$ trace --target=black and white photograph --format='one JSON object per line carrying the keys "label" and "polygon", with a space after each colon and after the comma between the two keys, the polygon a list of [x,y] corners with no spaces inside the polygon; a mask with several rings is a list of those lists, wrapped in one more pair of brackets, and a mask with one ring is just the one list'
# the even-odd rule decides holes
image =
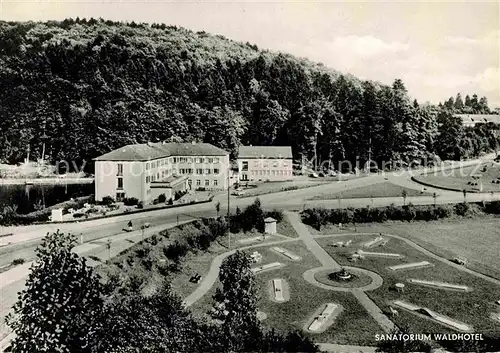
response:
{"label": "black and white photograph", "polygon": [[0,0],[0,353],[150,353],[323,352],[327,353],[500,352],[500,1],[346,0]]}

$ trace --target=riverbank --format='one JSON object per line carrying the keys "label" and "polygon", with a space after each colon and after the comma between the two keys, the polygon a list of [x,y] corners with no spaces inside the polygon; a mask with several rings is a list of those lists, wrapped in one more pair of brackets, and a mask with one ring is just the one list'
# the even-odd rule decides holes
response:
{"label": "riverbank", "polygon": [[94,182],[94,177],[87,177],[79,178],[81,177],[69,178],[62,178],[47,178],[17,179],[0,179],[0,185],[61,185],[84,184],[89,184]]}

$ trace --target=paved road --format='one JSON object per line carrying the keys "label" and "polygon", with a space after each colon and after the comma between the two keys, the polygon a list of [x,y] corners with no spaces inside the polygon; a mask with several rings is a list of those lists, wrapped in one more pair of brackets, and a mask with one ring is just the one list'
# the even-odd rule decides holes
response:
{"label": "paved road", "polygon": [[[164,229],[175,227],[177,222],[164,225],[156,226],[145,230],[144,233],[140,231],[136,231],[128,233],[123,233],[109,238],[111,242],[111,248],[109,251],[106,246],[108,238],[89,242],[76,246],[73,250],[79,254],[86,257],[89,265],[94,266],[98,265],[112,257],[117,256],[121,251],[125,250],[141,240],[154,234]],[[5,318],[9,312],[17,299],[17,293],[23,290],[25,286],[24,282],[29,273],[32,262],[28,262],[0,274],[0,341],[0,353],[2,350],[2,344],[5,344],[5,337],[9,334],[10,330],[5,323]],[[96,261],[88,257],[91,256],[100,259],[100,261]]]}
{"label": "paved road", "polygon": [[[0,238],[0,257],[7,252],[11,252],[8,246],[1,246],[9,243],[16,244],[39,240],[49,232],[53,232],[57,229],[86,237],[99,236],[104,237],[118,234],[131,219],[135,225],[145,221],[153,224],[170,223],[175,221],[178,216],[182,221],[195,217],[211,217],[216,215],[215,208],[215,202],[221,202],[222,213],[227,212],[227,195],[223,193],[217,195],[211,203],[184,206],[179,208],[156,210],[148,212],[125,215],[76,223],[50,224],[15,227],[0,227],[0,234],[6,234],[13,233],[13,236]],[[340,203],[336,200],[321,200],[307,201],[314,196],[329,193],[336,193],[341,191],[382,182],[387,178],[390,182],[420,190],[422,186],[410,180],[412,174],[427,170],[422,168],[419,172],[395,172],[383,174],[376,174],[360,178],[323,184],[318,186],[258,196],[266,209],[278,208],[288,210],[300,210],[306,207],[363,207],[368,205],[379,206],[394,204],[403,204],[402,197],[383,198],[343,199]],[[438,195],[436,203],[455,203],[463,200],[462,193],[435,189]],[[232,196],[230,203],[232,212],[237,207],[245,207],[254,201],[256,197],[242,198],[236,198]],[[467,201],[500,200],[500,194],[468,194]],[[484,160],[493,158],[496,154],[490,154],[479,160],[469,161],[453,164],[442,169],[455,168],[460,165],[467,166],[477,164]],[[415,204],[431,204],[435,202],[431,196],[425,197],[408,197],[406,201]]]}
{"label": "paved road", "polygon": [[[216,197],[212,203],[185,206],[181,208],[158,210],[148,212],[76,223],[38,225],[19,227],[0,227],[0,234],[13,233],[13,236],[0,238],[0,266],[11,263],[14,258],[32,259],[34,249],[45,235],[58,229],[63,232],[75,234],[85,242],[112,237],[123,237],[122,230],[131,219],[135,225],[147,222],[155,226],[174,224],[178,221],[183,222],[199,217],[212,217],[216,215],[215,203],[220,200],[223,214],[227,211],[227,195],[221,194]],[[398,173],[373,175],[362,178],[330,183],[313,187],[259,196],[264,207],[268,209],[278,208],[286,210],[299,210],[311,207],[346,207],[383,206],[393,204],[403,204],[402,197],[386,198],[343,199],[339,202],[326,200],[306,201],[313,196],[328,193],[333,193],[353,188],[379,183],[387,180],[396,184],[417,189],[422,189],[420,185],[410,180],[411,173]],[[9,303],[23,285],[23,279],[26,273],[19,267],[3,273],[11,279],[4,282],[0,279],[0,292],[2,296],[0,304],[0,318],[4,315]],[[460,202],[464,199],[462,193],[445,191],[436,189],[439,196],[436,201],[431,197],[408,197],[406,201],[414,204],[453,203]],[[468,194],[467,201],[481,201],[500,200],[500,194]],[[237,198],[231,197],[231,212],[237,207],[243,207],[253,202],[255,197]],[[105,245],[93,247],[88,251],[102,253]],[[480,161],[469,161],[461,164],[466,165],[476,164]],[[482,158],[491,159],[494,154]]]}

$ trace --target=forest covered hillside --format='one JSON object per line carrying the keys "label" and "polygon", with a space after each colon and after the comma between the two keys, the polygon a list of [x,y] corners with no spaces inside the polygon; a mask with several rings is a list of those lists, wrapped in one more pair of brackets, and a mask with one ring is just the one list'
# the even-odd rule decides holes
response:
{"label": "forest covered hillside", "polygon": [[[68,19],[61,22],[0,23],[0,163],[17,163],[23,161],[29,148],[31,159],[41,158],[44,146],[47,161],[69,160],[79,164],[126,144],[162,141],[201,141],[211,143],[235,154],[239,144],[266,145],[292,145],[295,158],[317,156],[320,161],[367,160],[371,146],[373,161],[401,160],[406,161],[420,160],[436,152],[444,158],[463,158],[494,148],[498,141],[496,132],[480,127],[467,131],[448,116],[444,108],[439,110],[411,99],[402,81],[397,78],[391,86],[360,80],[314,63],[285,54],[259,50],[255,45],[235,42],[220,36],[165,25],[126,23],[97,20]],[[441,127],[451,125],[458,130],[450,137]],[[463,136],[470,137],[473,141],[464,142]]]}

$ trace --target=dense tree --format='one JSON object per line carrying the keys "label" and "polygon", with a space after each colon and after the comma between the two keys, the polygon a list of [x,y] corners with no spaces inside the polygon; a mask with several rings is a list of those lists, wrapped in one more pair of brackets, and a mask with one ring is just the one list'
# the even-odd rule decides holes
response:
{"label": "dense tree", "polygon": [[248,255],[242,252],[238,251],[225,259],[220,268],[219,277],[222,287],[217,289],[214,299],[215,302],[212,317],[220,322],[220,329],[223,333],[225,339],[224,346],[224,351],[250,351],[255,350],[262,338],[262,333],[257,315],[257,303],[255,279],[251,270],[251,261]]}
{"label": "dense tree", "polygon": [[[228,150],[234,157],[239,144],[264,145],[291,145],[295,157],[337,162],[344,160],[365,162],[369,157],[378,162],[421,159],[428,154],[444,149],[435,147],[435,114],[427,107],[412,103],[402,80],[396,80],[391,87],[374,82],[361,82],[355,78],[290,55],[259,51],[255,45],[233,42],[221,37],[161,24],[129,24],[94,19],[82,20],[68,19],[60,22],[34,23],[0,22],[0,162],[17,163],[25,159],[29,150],[31,159],[46,158],[51,164],[61,159],[73,161],[78,165],[86,164],[90,172],[93,158],[123,145],[151,141],[205,141]],[[456,113],[488,113],[487,99],[466,96],[461,110],[461,97],[439,104],[438,112],[443,109]]]}
{"label": "dense tree", "polygon": [[19,353],[38,352],[95,352],[103,333],[102,322],[103,302],[101,296],[102,288],[98,278],[86,264],[84,259],[75,254],[72,249],[76,241],[74,237],[57,232],[44,238],[42,245],[36,251],[37,259],[33,266],[26,282],[26,288],[20,294],[18,302],[14,305],[14,313],[9,316],[7,321],[12,328],[15,336],[11,343],[10,351]]}

